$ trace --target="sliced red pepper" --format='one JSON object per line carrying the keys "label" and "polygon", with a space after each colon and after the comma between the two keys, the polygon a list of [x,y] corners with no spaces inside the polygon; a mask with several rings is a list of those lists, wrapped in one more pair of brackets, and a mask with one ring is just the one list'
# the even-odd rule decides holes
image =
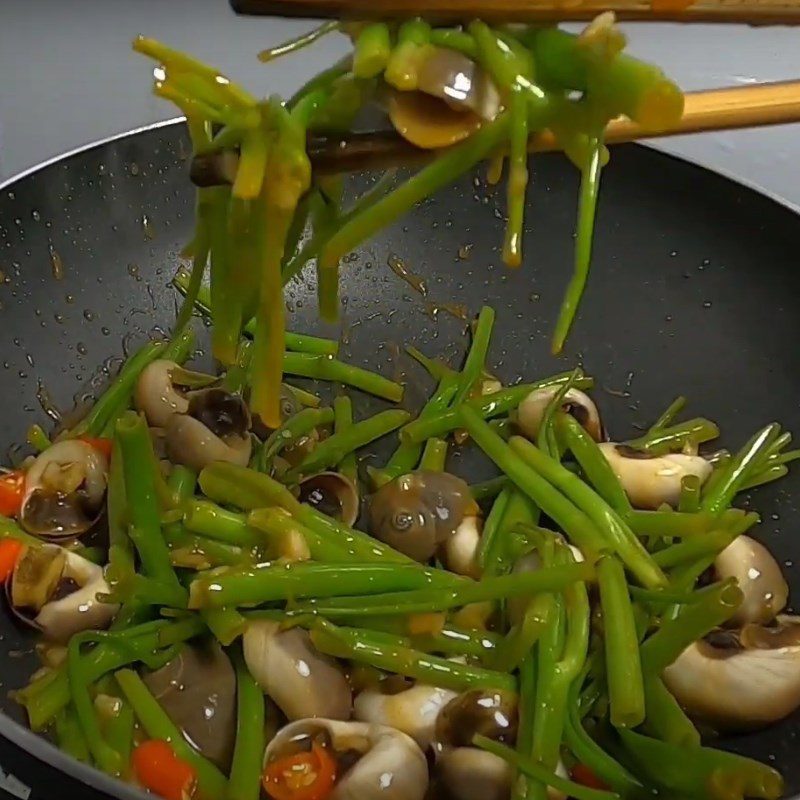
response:
{"label": "sliced red pepper", "polygon": [[580,763],[576,763],[571,770],[571,777],[574,782],[590,788],[601,790],[608,790],[609,788],[590,768]]}
{"label": "sliced red pepper", "polygon": [[186,800],[192,796],[196,783],[196,772],[192,766],[178,757],[169,743],[163,740],[147,740],[136,747],[132,755],[132,762],[135,775],[143,786],[166,800]]}
{"label": "sliced red pepper", "polygon": [[11,576],[24,549],[24,545],[15,539],[5,539],[0,542],[0,583],[5,583]]}
{"label": "sliced red pepper", "polygon": [[15,517],[19,514],[23,501],[25,485],[25,473],[19,470],[11,472],[0,474],[0,515],[8,517]]}
{"label": "sliced red pepper", "polygon": [[336,781],[337,765],[335,760],[325,747],[313,743],[311,751],[297,753],[274,761],[267,765],[262,780],[264,788],[268,795],[275,800],[324,800],[331,794]]}
{"label": "sliced red pepper", "polygon": [[80,440],[88,444],[102,454],[107,460],[111,459],[113,447],[113,440],[109,438],[80,437]]}

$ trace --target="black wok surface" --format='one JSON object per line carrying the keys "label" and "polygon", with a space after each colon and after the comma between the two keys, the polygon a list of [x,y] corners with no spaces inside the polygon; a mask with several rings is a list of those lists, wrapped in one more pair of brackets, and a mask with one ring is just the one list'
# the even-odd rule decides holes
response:
{"label": "black wok surface", "polygon": [[[573,169],[559,156],[537,157],[533,164],[524,268],[511,272],[501,265],[503,192],[487,189],[481,175],[471,176],[428,202],[358,253],[343,269],[344,358],[408,380],[407,403],[415,407],[430,389],[420,369],[398,352],[398,344],[413,343],[428,353],[460,358],[467,344],[463,322],[436,308],[445,303],[465,303],[471,316],[486,302],[499,312],[490,360],[505,381],[544,375],[582,363],[597,379],[596,395],[612,436],[623,437],[651,422],[678,393],[690,397],[689,413],[709,416],[721,425],[724,445],[736,447],[765,422],[777,419],[788,428],[800,429],[797,346],[800,341],[800,279],[796,255],[800,219],[790,210],[732,181],[639,146],[615,147],[601,195],[593,272],[584,305],[564,357],[549,356],[549,338],[570,268],[577,180]],[[66,410],[98,389],[119,366],[122,355],[151,335],[167,329],[174,314],[175,294],[168,284],[192,227],[192,193],[186,179],[188,146],[181,125],[167,125],[110,141],[48,165],[0,188],[0,449],[18,460],[26,426]],[[73,762],[13,723],[23,717],[6,692],[24,684],[35,663],[32,637],[0,613],[0,731],[49,764],[48,787],[59,788],[56,768],[120,797],[142,795]],[[798,473],[751,496],[763,519],[756,532],[785,566],[794,597],[799,597],[797,526]],[[781,768],[790,794],[800,790],[800,760],[796,755],[800,716],[767,731],[731,740],[729,746]],[[312,274],[287,292],[292,329],[338,336],[338,329],[318,324]],[[408,269],[426,279],[429,294],[425,300],[386,266],[390,255],[402,256]],[[474,480],[492,474],[487,463],[470,455],[455,454],[450,468]],[[61,279],[54,278],[54,263],[64,265]]]}

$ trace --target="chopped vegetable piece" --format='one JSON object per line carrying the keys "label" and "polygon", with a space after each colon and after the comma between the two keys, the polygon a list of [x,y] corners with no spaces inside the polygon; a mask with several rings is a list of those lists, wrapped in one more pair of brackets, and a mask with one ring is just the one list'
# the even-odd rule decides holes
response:
{"label": "chopped vegetable piece", "polygon": [[337,772],[336,761],[326,749],[314,741],[310,752],[301,752],[275,760],[266,767],[263,776],[263,786],[268,795],[276,800],[325,800],[331,793],[335,784]]}
{"label": "chopped vegetable piece", "polygon": [[178,758],[169,743],[163,740],[154,739],[144,741],[133,750],[132,758],[134,773],[143,786],[166,800],[185,800],[192,795],[196,782],[196,773],[192,766]]}
{"label": "chopped vegetable piece", "polygon": [[107,460],[111,459],[113,447],[113,439],[109,438],[95,437],[97,438],[83,436],[79,438],[101,453]]}
{"label": "chopped vegetable piece", "polygon": [[0,540],[0,582],[5,583],[10,578],[23,551],[24,545],[20,542],[11,538]]}
{"label": "chopped vegetable piece", "polygon": [[584,786],[595,789],[604,790],[610,789],[590,768],[580,763],[576,763],[571,769],[570,774],[573,781]]}
{"label": "chopped vegetable piece", "polygon": [[23,502],[25,486],[25,473],[22,471],[13,471],[0,475],[0,514],[7,517],[14,517],[18,516]]}

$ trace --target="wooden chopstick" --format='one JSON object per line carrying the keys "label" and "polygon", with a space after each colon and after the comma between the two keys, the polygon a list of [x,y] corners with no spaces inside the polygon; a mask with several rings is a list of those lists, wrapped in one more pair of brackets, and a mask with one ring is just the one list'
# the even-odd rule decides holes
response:
{"label": "wooden chopstick", "polygon": [[[678,124],[668,129],[646,130],[627,119],[620,118],[609,123],[605,136],[607,143],[612,144],[698,132],[756,127],[778,124],[800,122],[800,80],[691,92],[686,94],[684,114]],[[383,169],[426,161],[436,156],[439,151],[418,149],[393,131],[354,133],[329,139],[310,139],[308,150],[313,169],[318,174],[336,174]],[[199,155],[192,160],[191,181],[200,186],[208,186],[232,181],[236,173],[237,157],[235,153]],[[532,153],[559,150],[557,140],[546,131],[531,138],[529,149]]]}
{"label": "wooden chopstick", "polygon": [[604,11],[614,11],[619,20],[767,24],[800,24],[800,4],[793,0],[742,0],[738,3],[727,0],[621,0],[579,0],[567,3],[562,0],[229,0],[237,14],[314,18],[354,19],[358,20],[406,18],[420,16],[438,23],[457,23],[475,18],[498,23],[523,22],[587,21]]}
{"label": "wooden chopstick", "polygon": [[[781,124],[800,122],[800,80],[795,80],[724,88],[686,93],[684,111],[681,119],[675,127],[659,130],[645,130],[629,120],[620,118],[611,122],[607,127],[605,136],[608,143],[619,143],[652,138],[658,138],[690,133],[758,127]],[[551,135],[545,134],[533,142],[533,150],[548,150],[557,149],[557,145]]]}

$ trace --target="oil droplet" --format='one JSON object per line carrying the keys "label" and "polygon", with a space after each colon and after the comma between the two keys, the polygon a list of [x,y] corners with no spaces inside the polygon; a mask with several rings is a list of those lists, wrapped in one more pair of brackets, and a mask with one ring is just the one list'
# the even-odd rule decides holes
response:
{"label": "oil droplet", "polygon": [[63,262],[60,256],[51,243],[49,246],[49,252],[53,278],[56,280],[62,280],[64,273],[64,267]]}
{"label": "oil droplet", "polygon": [[54,316],[55,321],[60,324],[62,323],[64,319],[63,315],[59,313],[55,313]]}
{"label": "oil droplet", "polygon": [[90,322],[94,320],[95,318],[94,312],[88,309],[83,310],[83,315],[86,320]]}
{"label": "oil droplet", "polygon": [[145,237],[148,240],[153,240],[155,237],[155,232],[152,225],[152,221],[149,216],[145,214],[142,217],[142,226]]}
{"label": "oil droplet", "polygon": [[131,175],[134,176],[138,176],[140,172],[140,169],[137,163],[133,162],[130,165],[129,170]]}
{"label": "oil droplet", "polygon": [[105,336],[106,336],[110,335],[110,331],[111,332],[109,328],[105,326],[101,327],[101,333]]}
{"label": "oil droplet", "polygon": [[65,302],[68,304],[73,304],[75,300],[74,296],[68,293],[65,297]]}
{"label": "oil droplet", "polygon": [[62,415],[53,400],[49,392],[44,385],[41,380],[37,380],[37,386],[36,397],[42,409],[54,422],[58,423],[62,420]]}
{"label": "oil droplet", "polygon": [[458,249],[457,254],[459,260],[466,260],[470,258],[471,252],[474,246],[472,243],[461,245]]}
{"label": "oil droplet", "polygon": [[40,212],[39,214],[38,210],[33,210],[32,213],[32,217],[34,221],[40,221],[41,217]]}
{"label": "oil droplet", "polygon": [[387,260],[388,265],[396,275],[402,279],[407,283],[416,291],[424,297],[426,297],[428,293],[427,283],[423,278],[411,272],[403,260],[398,255],[390,254]]}
{"label": "oil droplet", "polygon": [[129,263],[127,267],[128,274],[132,277],[139,278],[140,270],[139,266],[133,263]]}
{"label": "oil droplet", "polygon": [[82,355],[86,355],[88,351],[86,346],[83,342],[78,342],[76,346],[76,349],[78,353]]}
{"label": "oil droplet", "polygon": [[455,318],[464,321],[469,321],[469,312],[466,304],[454,303],[441,303],[429,302],[425,304],[427,314],[435,320],[438,315],[442,311],[449,314]]}

